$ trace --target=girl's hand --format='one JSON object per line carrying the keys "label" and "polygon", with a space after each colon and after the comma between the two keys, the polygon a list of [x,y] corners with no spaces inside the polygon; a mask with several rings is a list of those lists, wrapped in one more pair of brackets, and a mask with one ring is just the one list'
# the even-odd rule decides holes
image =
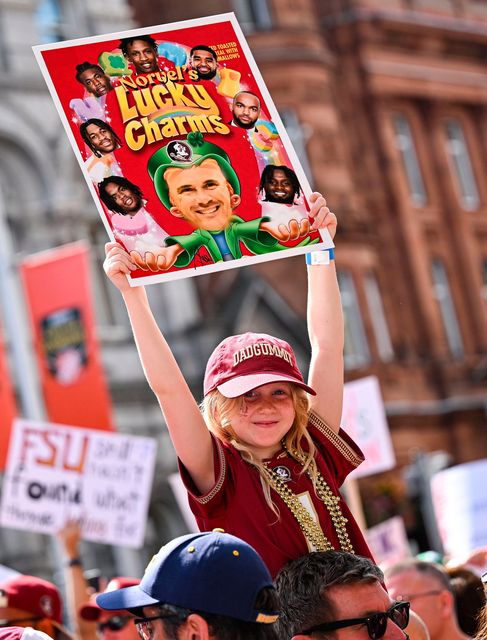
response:
{"label": "girl's hand", "polygon": [[137,268],[133,260],[121,245],[116,242],[108,242],[105,246],[106,257],[103,266],[105,272],[110,281],[122,292],[127,291],[131,288],[126,276]]}
{"label": "girl's hand", "polygon": [[320,229],[327,229],[332,239],[334,238],[337,226],[337,219],[334,213],[333,214],[327,206],[325,198],[318,192],[311,193],[310,200],[311,206],[309,217],[313,219],[313,223],[311,225],[311,232]]}

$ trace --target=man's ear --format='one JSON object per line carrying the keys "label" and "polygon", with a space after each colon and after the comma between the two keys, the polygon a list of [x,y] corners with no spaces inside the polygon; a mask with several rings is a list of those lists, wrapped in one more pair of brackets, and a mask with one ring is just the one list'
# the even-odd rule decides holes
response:
{"label": "man's ear", "polygon": [[234,193],[230,198],[231,206],[232,210],[236,208],[241,202],[241,197],[238,195]]}
{"label": "man's ear", "polygon": [[453,594],[446,590],[439,594],[439,596],[441,605],[441,609],[444,617],[449,617],[455,609],[455,602]]}
{"label": "man's ear", "polygon": [[180,632],[179,638],[182,640],[209,640],[211,636],[209,631],[208,624],[200,615],[192,613],[188,617]]}
{"label": "man's ear", "polygon": [[174,216],[178,218],[184,218],[184,216],[182,212],[178,208],[173,206],[173,207],[170,208],[170,213]]}

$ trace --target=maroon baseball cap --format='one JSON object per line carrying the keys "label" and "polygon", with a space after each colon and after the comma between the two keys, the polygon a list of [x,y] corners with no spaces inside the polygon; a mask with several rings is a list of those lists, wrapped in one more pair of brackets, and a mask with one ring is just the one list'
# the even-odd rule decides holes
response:
{"label": "maroon baseball cap", "polygon": [[[99,620],[100,616],[103,611],[96,603],[96,597],[101,594],[97,593],[93,593],[88,602],[80,606],[78,610],[78,614],[82,619],[95,622]],[[128,587],[138,585],[140,581],[139,579],[124,577],[116,577],[116,578],[111,579],[103,593],[106,593]],[[121,609],[120,614],[126,615],[127,611]]]}
{"label": "maroon baseball cap", "polygon": [[262,385],[273,382],[292,382],[312,395],[316,395],[315,391],[305,383],[297,364],[293,350],[287,342],[267,334],[248,333],[228,337],[217,346],[211,355],[207,364],[204,381],[204,395],[217,388],[224,397],[234,398]]}
{"label": "maroon baseball cap", "polygon": [[19,575],[0,583],[0,606],[16,609],[28,612],[37,617],[46,618],[61,625],[62,621],[62,603],[60,594],[56,586],[50,582],[34,576],[24,575]]}

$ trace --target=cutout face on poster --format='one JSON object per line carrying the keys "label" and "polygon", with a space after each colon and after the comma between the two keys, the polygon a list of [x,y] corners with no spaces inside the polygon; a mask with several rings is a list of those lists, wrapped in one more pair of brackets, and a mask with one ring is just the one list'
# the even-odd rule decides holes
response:
{"label": "cutout face on poster", "polygon": [[197,20],[35,47],[35,53],[108,233],[129,251],[139,267],[130,277],[132,285],[179,278],[304,253],[312,243],[328,248],[333,245],[327,232],[310,231],[308,219],[310,186],[233,13]]}

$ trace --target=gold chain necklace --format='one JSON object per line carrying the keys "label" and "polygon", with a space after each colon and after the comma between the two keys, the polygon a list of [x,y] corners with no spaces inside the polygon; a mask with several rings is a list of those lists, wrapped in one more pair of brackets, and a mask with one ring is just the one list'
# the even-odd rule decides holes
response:
{"label": "gold chain necklace", "polygon": [[[266,477],[272,487],[278,494],[289,509],[297,521],[306,538],[317,551],[323,551],[334,550],[333,546],[323,533],[319,523],[312,516],[298,498],[278,475],[274,470],[269,468],[265,462],[263,469]],[[340,498],[334,494],[319,470],[317,470],[316,493],[319,499],[323,501],[330,516],[337,535],[341,550],[355,553],[346,528],[347,519],[343,515],[340,505]],[[286,452],[300,463],[304,464],[304,456],[300,455],[296,450],[288,451],[284,443],[282,443]],[[312,483],[312,478],[308,470],[307,475]]]}

